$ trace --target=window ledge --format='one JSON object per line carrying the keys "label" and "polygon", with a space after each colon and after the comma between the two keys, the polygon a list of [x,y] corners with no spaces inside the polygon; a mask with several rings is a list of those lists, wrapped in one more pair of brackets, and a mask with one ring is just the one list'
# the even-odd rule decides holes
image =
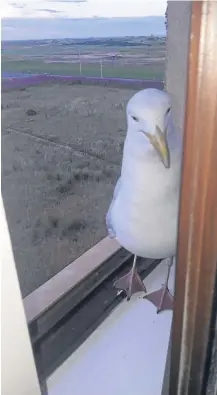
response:
{"label": "window ledge", "polygon": [[113,239],[106,237],[78,258],[33,292],[24,298],[24,306],[28,323],[30,323],[42,315],[73,288],[75,287],[91,274],[92,272],[97,270],[102,264],[121,249],[120,245]]}

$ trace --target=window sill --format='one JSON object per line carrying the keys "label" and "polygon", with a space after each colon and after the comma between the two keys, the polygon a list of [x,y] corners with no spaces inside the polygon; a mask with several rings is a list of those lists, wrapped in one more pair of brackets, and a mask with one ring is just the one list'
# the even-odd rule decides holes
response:
{"label": "window sill", "polygon": [[[128,395],[134,394],[138,395],[143,394],[159,395],[162,390],[171,328],[172,312],[167,310],[157,316],[155,307],[141,296],[137,294],[132,298],[130,302],[122,301],[102,323],[87,339],[47,380],[48,395],[54,395],[62,393],[66,395],[73,393],[77,395],[95,394],[96,395],[118,393]],[[158,267],[147,276],[145,282],[149,292],[160,287],[165,277],[166,268],[163,261]],[[174,270],[171,270],[169,289],[174,285]]]}

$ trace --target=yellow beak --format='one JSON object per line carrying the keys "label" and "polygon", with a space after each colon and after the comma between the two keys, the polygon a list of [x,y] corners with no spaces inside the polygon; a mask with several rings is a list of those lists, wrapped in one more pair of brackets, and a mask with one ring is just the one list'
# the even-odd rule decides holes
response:
{"label": "yellow beak", "polygon": [[166,129],[164,133],[163,133],[157,125],[156,127],[155,134],[153,135],[149,133],[145,132],[144,132],[147,137],[152,145],[156,150],[159,155],[161,160],[165,167],[166,168],[170,168],[170,158],[169,151],[166,139]]}

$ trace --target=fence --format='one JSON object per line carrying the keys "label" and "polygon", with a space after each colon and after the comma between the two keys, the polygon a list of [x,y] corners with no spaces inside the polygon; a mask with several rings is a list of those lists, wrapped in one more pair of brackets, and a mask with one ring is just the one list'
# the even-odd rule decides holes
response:
{"label": "fence", "polygon": [[73,73],[76,73],[76,75],[85,76],[91,76],[105,78],[113,77],[116,78],[126,78],[150,80],[162,80],[164,75],[164,59],[158,62],[152,61],[143,61],[138,62],[134,61],[127,61],[124,59],[119,60],[115,59],[111,60],[100,59],[96,62],[88,60],[84,60],[80,58],[77,62],[71,65]]}
{"label": "fence", "polygon": [[136,79],[161,81],[164,79],[165,57],[149,57],[141,54],[135,55],[130,54],[122,56],[117,56],[106,54],[90,54],[65,54],[45,56],[40,56],[34,57],[24,56],[18,58],[2,59],[2,65],[3,77],[16,77],[21,75],[37,74],[60,75],[66,76],[85,77],[118,78]]}

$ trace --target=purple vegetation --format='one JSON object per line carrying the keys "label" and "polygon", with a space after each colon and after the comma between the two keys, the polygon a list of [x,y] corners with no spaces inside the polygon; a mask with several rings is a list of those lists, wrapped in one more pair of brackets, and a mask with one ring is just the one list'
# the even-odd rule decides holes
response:
{"label": "purple vegetation", "polygon": [[164,83],[161,81],[145,80],[135,79],[113,78],[87,77],[75,77],[71,76],[51,75],[35,75],[27,76],[29,75],[9,76],[2,76],[2,90],[17,89],[48,82],[62,82],[74,84],[93,85],[111,86],[124,87],[130,87],[139,89],[152,87],[160,89],[164,89]]}

